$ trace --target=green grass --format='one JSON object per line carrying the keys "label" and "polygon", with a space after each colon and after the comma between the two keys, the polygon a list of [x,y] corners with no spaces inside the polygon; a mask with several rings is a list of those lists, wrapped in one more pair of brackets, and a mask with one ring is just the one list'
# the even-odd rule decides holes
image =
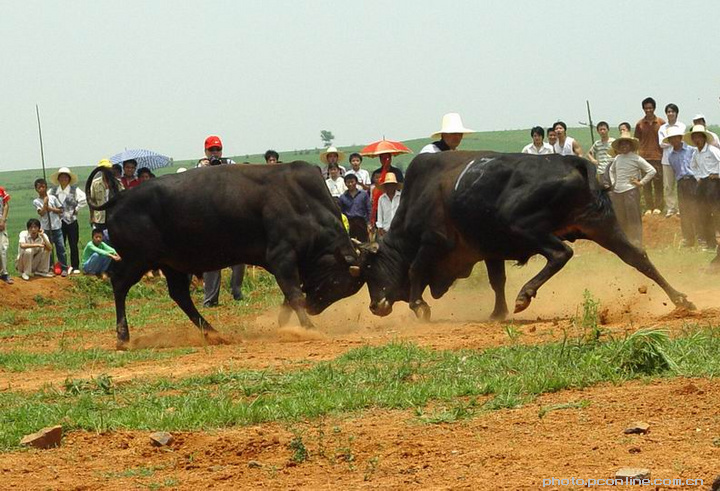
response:
{"label": "green grass", "polygon": [[[261,371],[231,370],[177,380],[135,381],[114,387],[106,381],[88,383],[89,390],[68,390],[46,389],[34,394],[0,392],[0,450],[14,449],[23,435],[49,425],[63,424],[67,430],[79,429],[101,431],[125,429],[180,431],[202,430],[275,421],[291,422],[372,409],[421,409],[430,403],[449,405],[448,411],[431,414],[426,421],[430,423],[450,422],[484,411],[518,406],[544,393],[605,383],[620,384],[631,379],[674,376],[713,377],[720,375],[720,329],[696,328],[673,340],[659,331],[641,331],[624,339],[587,343],[556,343],[533,346],[518,345],[477,351],[435,351],[407,343],[393,343],[379,347],[367,346],[352,350],[332,361],[320,363],[308,369],[290,372],[267,369]],[[487,402],[459,404],[458,399],[485,397]],[[74,381],[69,386],[82,386],[82,382]]]}

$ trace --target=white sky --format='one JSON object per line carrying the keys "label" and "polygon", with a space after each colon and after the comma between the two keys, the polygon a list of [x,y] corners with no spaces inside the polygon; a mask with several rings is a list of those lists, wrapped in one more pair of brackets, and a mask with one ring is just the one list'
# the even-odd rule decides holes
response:
{"label": "white sky", "polygon": [[219,134],[224,140],[226,155],[257,153],[273,147],[280,152],[321,146],[320,129],[332,130],[337,145],[366,144],[383,136],[400,139],[425,137],[438,129],[444,112],[459,111],[468,127],[482,131],[547,126],[560,117],[572,126],[586,119],[585,99],[591,99],[594,121],[634,122],[642,116],[640,101],[649,94],[658,101],[659,115],[667,102],[678,103],[682,122],[703,111],[712,125],[720,122],[720,57],[715,36],[719,25],[713,2],[691,0],[573,1],[349,1],[210,0],[206,1],[72,0],[0,0],[0,65],[2,69],[0,100],[0,171],[41,166],[34,104],[40,104],[47,167],[90,165],[125,148],[148,148],[178,159],[198,158],[206,135]]}

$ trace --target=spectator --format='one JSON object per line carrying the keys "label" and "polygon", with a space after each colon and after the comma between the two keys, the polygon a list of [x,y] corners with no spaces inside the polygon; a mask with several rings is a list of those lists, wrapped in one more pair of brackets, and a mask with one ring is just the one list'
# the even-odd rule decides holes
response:
{"label": "spectator", "polygon": [[359,153],[352,153],[349,158],[349,161],[351,165],[351,169],[346,171],[346,176],[349,174],[353,174],[357,177],[358,184],[363,190],[368,191],[370,190],[371,181],[369,172],[367,170],[360,168],[363,158]]}
{"label": "spectator", "polygon": [[123,174],[121,178],[121,181],[125,189],[129,189],[134,187],[140,184],[140,179],[136,175],[137,161],[133,159],[123,162]]}
{"label": "spectator", "polygon": [[554,150],[552,146],[544,142],[545,131],[539,126],[531,128],[531,133],[532,143],[528,144],[522,149],[522,153],[528,154],[539,155],[553,154]]}
{"label": "spectator", "polygon": [[16,269],[20,273],[23,280],[27,281],[34,275],[47,278],[55,276],[49,271],[50,259],[50,254],[52,250],[52,246],[48,237],[41,228],[41,224],[39,220],[33,218],[29,220],[26,225],[27,230],[23,231],[19,234],[18,254],[16,262]]}
{"label": "spectator", "polygon": [[617,156],[613,161],[610,168],[610,175],[613,188],[610,197],[619,223],[629,240],[638,247],[642,247],[642,218],[640,206],[640,197],[639,188],[648,183],[656,175],[656,170],[644,159],[638,155],[639,141],[628,133],[624,133],[611,144]]}
{"label": "spectator", "polygon": [[553,153],[555,153],[554,151],[554,147],[557,141],[557,134],[555,131],[554,127],[552,127],[547,129],[548,144],[553,148]]}
{"label": "spectator", "polygon": [[618,128],[621,134],[622,133],[630,133],[632,132],[632,128],[629,122],[623,122],[619,124]]}
{"label": "spectator", "polygon": [[381,196],[378,203],[377,216],[377,227],[378,233],[381,237],[387,233],[390,229],[392,221],[394,217],[400,202],[401,194],[399,190],[399,184],[394,174],[388,173],[385,178],[384,182],[379,185],[383,194]]}
{"label": "spectator", "polygon": [[279,158],[279,153],[274,150],[267,150],[264,155],[264,159],[266,163],[267,164],[272,165],[280,163]]}
{"label": "spectator", "polygon": [[[222,154],[223,150],[223,145],[219,136],[215,135],[209,135],[204,142],[205,153],[205,157],[198,161],[198,167],[207,167],[217,165],[233,165],[236,163],[231,159],[223,158]],[[221,281],[221,270],[216,270],[203,273],[204,293],[203,307],[213,307],[218,306]],[[238,264],[231,267],[232,271],[231,282],[231,292],[234,300],[239,301],[243,299],[242,290],[242,286],[246,268],[245,264]]]}
{"label": "spectator", "polygon": [[371,176],[371,181],[375,184],[371,195],[372,203],[371,223],[375,223],[377,219],[378,202],[383,192],[379,184],[384,182],[388,173],[394,174],[396,183],[402,184],[404,181],[404,177],[402,172],[399,168],[392,166],[392,153],[384,153],[378,155],[381,165],[381,167],[373,172]]}
{"label": "spectator", "polygon": [[[101,174],[93,179],[90,190],[90,196],[86,198],[95,206],[99,206],[107,202],[109,198],[109,183],[105,174]],[[93,229],[98,229],[104,232],[105,241],[110,241],[107,234],[106,217],[106,211],[91,211],[90,223]],[[102,167],[113,168],[113,164],[108,159],[103,159],[98,163],[98,167]],[[122,190],[122,183],[118,181],[119,186]]]}
{"label": "spectator", "polygon": [[101,276],[104,280],[107,276],[107,272],[112,261],[121,261],[120,257],[114,249],[103,241],[103,233],[99,230],[92,230],[92,240],[88,242],[83,251],[82,266],[84,274],[95,275]]}
{"label": "spectator", "polygon": [[653,98],[648,97],[642,101],[642,106],[645,116],[636,123],[634,135],[639,141],[639,155],[649,163],[656,171],[655,175],[649,185],[644,188],[644,192],[645,204],[647,208],[646,215],[651,213],[656,214],[660,214],[663,207],[663,182],[661,161],[662,157],[662,150],[659,144],[658,135],[659,129],[666,122],[655,115],[656,103]]}
{"label": "spectator", "polygon": [[[51,240],[54,245],[57,252],[60,270],[59,272],[63,277],[67,277],[67,262],[64,245],[64,240],[62,228],[63,205],[57,197],[47,193],[47,182],[41,178],[35,181],[34,186],[39,198],[33,199],[33,204],[40,218],[41,227],[48,232]],[[54,263],[54,259],[51,253],[51,259]],[[56,264],[56,275],[58,266]]]}
{"label": "spectator", "polygon": [[349,225],[349,236],[363,242],[369,241],[369,228],[372,206],[368,193],[363,190],[358,189],[358,181],[357,176],[349,171],[344,178],[347,189],[339,198],[341,211],[347,217]]}
{"label": "spectator", "polygon": [[609,137],[609,126],[607,122],[601,121],[595,126],[601,138],[593,143],[585,157],[597,166],[597,178],[603,183],[608,183],[602,179],[606,174],[607,169],[613,158],[610,154],[611,146],[614,139]]}
{"label": "spectator", "polygon": [[678,200],[676,197],[676,179],[668,159],[670,153],[673,149],[673,145],[664,141],[670,129],[677,128],[680,135],[685,134],[686,126],[681,122],[677,121],[679,110],[677,105],[671,103],[666,105],[665,110],[667,121],[658,129],[658,137],[662,151],[661,163],[662,167],[663,183],[663,191],[665,202],[666,214],[666,218],[670,217],[678,212]]}
{"label": "spectator", "polygon": [[710,144],[715,147],[720,148],[720,139],[716,133],[707,130],[707,125],[704,114],[696,114],[693,119],[693,126],[697,125],[701,125],[706,128],[706,133],[713,136],[711,141],[710,139]]}
{"label": "spectator", "polygon": [[143,167],[139,169],[137,173],[138,179],[140,183],[147,181],[156,177],[154,173],[147,167]]}
{"label": "spectator", "polygon": [[420,153],[437,153],[452,150],[456,150],[463,138],[465,134],[474,133],[475,131],[464,127],[461,117],[458,113],[448,113],[443,116],[442,120],[441,129],[430,136],[431,139],[439,139],[425,146],[421,149]]}
{"label": "spectator", "polygon": [[720,149],[711,145],[713,136],[701,125],[694,125],[690,131],[683,136],[686,143],[694,145],[697,150],[690,164],[690,169],[698,181],[697,192],[699,237],[700,245],[707,249],[715,250],[717,245],[715,235],[720,207]]}
{"label": "spectator", "polygon": [[557,141],[554,145],[554,153],[562,155],[573,155],[582,156],[582,149],[578,142],[574,138],[567,136],[567,125],[562,121],[558,121],[553,126],[554,129],[557,136]]}
{"label": "spectator", "polygon": [[0,187],[0,281],[3,281],[8,284],[12,284],[14,283],[13,279],[9,277],[7,258],[7,252],[9,245],[9,240],[7,232],[7,221],[9,213],[9,206],[10,196],[1,185]]}
{"label": "spectator", "polygon": [[337,199],[347,190],[344,179],[340,175],[340,171],[339,167],[337,163],[329,163],[328,166],[329,176],[326,180],[326,184],[332,196]]}
{"label": "spectator", "polygon": [[345,158],[345,154],[337,149],[336,147],[330,146],[322,153],[319,156],[320,161],[326,164],[326,168],[322,170],[323,177],[327,180],[330,176],[329,169],[331,164],[336,164],[340,172],[340,177],[344,176],[346,171],[345,167],[338,164]]}
{"label": "spectator", "polygon": [[112,171],[114,176],[120,183],[123,176],[123,167],[119,164],[111,164]]}
{"label": "spectator", "polygon": [[49,194],[56,196],[61,203],[63,208],[61,223],[62,235],[67,244],[70,251],[70,266],[67,273],[80,274],[79,247],[79,233],[78,210],[87,205],[85,192],[76,186],[78,180],[77,175],[72,172],[68,167],[63,167],[51,175],[51,182],[57,186],[49,191]]}
{"label": "spectator", "polygon": [[694,245],[699,231],[697,220],[697,182],[690,168],[695,152],[694,148],[683,142],[684,131],[677,124],[668,128],[666,136],[661,143],[665,145],[670,145],[670,152],[668,152],[668,161],[672,169],[673,175],[677,183],[678,211],[680,218],[683,238],[681,246],[690,247]]}

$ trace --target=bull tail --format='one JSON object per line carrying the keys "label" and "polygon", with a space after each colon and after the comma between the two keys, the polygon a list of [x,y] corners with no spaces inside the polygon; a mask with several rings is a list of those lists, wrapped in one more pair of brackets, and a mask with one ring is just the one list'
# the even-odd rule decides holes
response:
{"label": "bull tail", "polygon": [[[87,203],[90,211],[104,211],[111,207],[115,204],[117,196],[121,189],[110,168],[99,166],[93,169],[86,182],[85,189],[87,197]],[[91,187],[93,181],[97,173],[102,173],[102,177],[108,182],[110,191],[108,201],[100,205],[95,205],[91,197]]]}

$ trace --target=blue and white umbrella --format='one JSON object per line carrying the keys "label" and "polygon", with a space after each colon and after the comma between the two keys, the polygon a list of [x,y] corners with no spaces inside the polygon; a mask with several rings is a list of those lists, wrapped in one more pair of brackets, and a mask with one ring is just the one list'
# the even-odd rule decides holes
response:
{"label": "blue and white umbrella", "polygon": [[146,167],[153,170],[171,165],[172,159],[168,157],[149,150],[141,149],[132,149],[113,155],[109,160],[114,164],[121,164],[125,161],[130,160],[135,160],[138,164],[138,168]]}

